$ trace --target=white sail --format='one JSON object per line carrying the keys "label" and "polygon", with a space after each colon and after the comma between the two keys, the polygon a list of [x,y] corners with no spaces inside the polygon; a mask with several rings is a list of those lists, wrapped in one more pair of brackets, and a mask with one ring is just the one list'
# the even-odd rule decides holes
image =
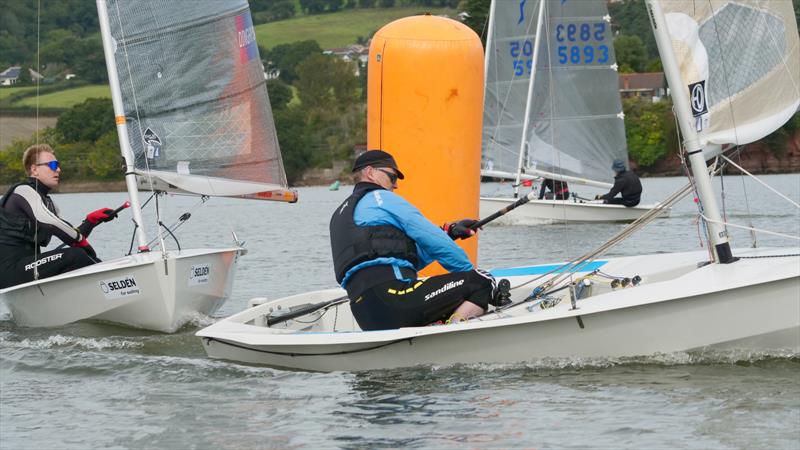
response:
{"label": "white sail", "polygon": [[[627,160],[627,150],[610,21],[604,0],[547,0],[542,2],[530,1],[495,1],[493,19],[493,34],[487,45],[487,77],[484,113],[483,155],[482,170],[513,174],[546,172],[590,180],[611,181],[610,165],[614,159]],[[544,20],[537,26],[538,8],[545,6]],[[536,45],[540,51],[534,68],[533,59]],[[529,93],[530,77],[534,76],[533,91]],[[526,124],[526,106],[529,110]]]}
{"label": "white sail", "polygon": [[707,158],[713,156],[716,146],[708,144],[746,144],[762,138],[780,127],[797,111],[800,104],[800,49],[796,19],[791,0],[705,0],[701,2],[686,0],[661,0],[659,4],[664,14],[674,54],[679,66],[683,86],[677,87],[671,86],[672,95],[687,95],[690,99],[695,128]]}
{"label": "white sail", "polygon": [[109,21],[131,149],[135,158],[135,170],[139,176],[139,187],[172,190],[212,196],[240,196],[270,200],[293,201],[297,195],[288,189],[247,0],[192,0],[190,9],[181,1],[156,1],[108,0]]}

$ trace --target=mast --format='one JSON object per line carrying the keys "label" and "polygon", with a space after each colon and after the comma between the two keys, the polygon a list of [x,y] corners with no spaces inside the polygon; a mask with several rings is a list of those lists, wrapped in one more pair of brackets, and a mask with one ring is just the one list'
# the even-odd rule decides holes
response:
{"label": "mast", "polygon": [[495,27],[494,20],[495,22],[496,6],[497,0],[491,0],[488,21],[488,25],[485,56],[484,61],[484,92],[486,92],[489,66],[490,54],[493,50]]}
{"label": "mast", "polygon": [[674,108],[684,140],[683,144],[690,161],[692,172],[694,176],[699,200],[698,206],[703,214],[711,220],[706,222],[710,244],[713,249],[717,262],[727,264],[737,260],[731,253],[727,231],[721,224],[721,218],[700,142],[694,124],[694,120],[686,93],[688,88],[683,83],[678,64],[672,49],[672,44],[663,12],[657,0],[646,0],[646,4],[650,13],[651,22],[668,84],[671,90]]}
{"label": "mast", "polygon": [[135,168],[133,152],[130,146],[117,68],[114,53],[113,39],[111,35],[106,0],[96,0],[104,52],[108,74],[116,125],[120,143],[121,153],[125,161],[126,169],[125,177],[126,185],[130,200],[133,219],[136,226],[136,234],[139,252],[149,251],[147,240],[143,226],[141,206],[136,181]]}
{"label": "mast", "polygon": [[515,199],[519,194],[519,187],[523,165],[524,153],[527,143],[528,129],[531,111],[531,105],[535,78],[538,60],[540,45],[541,31],[543,20],[544,12],[547,0],[540,0],[535,39],[531,71],[531,75],[529,79],[529,84],[521,138],[518,161],[517,174],[515,181],[514,194]]}

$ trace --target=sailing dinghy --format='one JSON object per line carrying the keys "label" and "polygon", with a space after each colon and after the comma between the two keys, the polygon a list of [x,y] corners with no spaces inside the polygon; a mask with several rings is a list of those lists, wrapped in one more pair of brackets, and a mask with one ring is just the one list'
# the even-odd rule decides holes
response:
{"label": "sailing dinghy", "polygon": [[157,199],[164,191],[201,196],[221,196],[290,202],[297,201],[296,193],[288,189],[247,1],[138,2],[133,0],[96,0],[122,155],[126,165],[125,179],[130,200],[138,252],[70,272],[5,289],[0,292],[17,324],[35,327],[59,326],[87,318],[171,333],[199,314],[212,314],[230,295],[238,259],[247,252],[236,239],[222,248],[166,250],[162,233],[157,238],[159,249],[151,249],[145,230],[137,187],[153,192]]}
{"label": "sailing dinghy", "polygon": [[718,155],[722,143],[739,145],[757,140],[779,128],[800,106],[800,44],[792,4],[782,0],[646,0],[684,140],[684,155],[691,167],[691,184],[663,201],[669,206],[693,189],[698,197],[698,212],[708,239],[708,251],[633,256],[603,259],[602,254],[652,219],[656,212],[637,220],[600,247],[563,263],[493,270],[493,275],[511,281],[513,303],[463,323],[363,332],[355,322],[341,288],[307,293],[263,303],[220,321],[197,332],[209,357],[280,367],[320,371],[378,369],[428,364],[525,362],[542,358],[631,357],[673,352],[765,352],[796,356],[800,350],[800,247],[731,249],[726,228],[738,225],[722,221],[705,161]]}
{"label": "sailing dinghy", "polygon": [[[610,20],[605,0],[587,0],[575,1],[545,0],[521,2],[494,0],[491,4],[485,59],[485,89],[481,176],[496,179],[512,180],[515,186],[513,196],[483,195],[480,200],[481,216],[486,215],[516,201],[521,183],[544,178],[565,181],[573,188],[577,185],[598,187],[608,191],[612,186],[612,162],[616,159],[628,162],[627,147]],[[533,200],[499,222],[507,224],[528,224],[562,222],[631,222],[660,204],[641,204],[634,207],[607,204],[578,197],[573,190],[573,197],[565,200]],[[669,214],[669,208],[661,208],[661,218]]]}

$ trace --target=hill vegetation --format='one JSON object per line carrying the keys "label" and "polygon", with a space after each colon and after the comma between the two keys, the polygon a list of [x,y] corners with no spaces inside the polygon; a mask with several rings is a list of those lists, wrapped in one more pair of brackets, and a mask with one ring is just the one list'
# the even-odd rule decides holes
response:
{"label": "hill vegetation", "polygon": [[[425,11],[455,17],[457,10],[469,13],[465,22],[484,39],[490,0],[250,0],[261,58],[266,68],[280,70],[280,77],[267,83],[285,166],[290,181],[297,181],[307,168],[330,167],[332,160],[351,158],[353,147],[366,141],[366,65],[322,54],[324,49],[365,42],[381,27],[392,20]],[[17,114],[48,113],[61,114],[55,127],[27,140],[17,142],[0,154],[0,182],[7,183],[21,176],[17,161],[23,149],[36,139],[56,145],[60,160],[70,163],[72,179],[99,180],[118,177],[121,173],[118,146],[93,2],[82,0],[41,0],[42,8],[39,20],[42,36],[39,58],[45,79],[37,91],[32,85],[0,89],[0,111]],[[670,102],[653,103],[634,99],[623,103],[630,157],[640,167],[654,167],[678,146]],[[644,4],[639,0],[623,0],[609,5],[616,36],[614,46],[621,72],[659,71],[660,65]],[[36,54],[37,0],[17,0],[0,13],[0,64],[32,67]],[[785,147],[785,137],[795,135],[800,127],[800,115],[768,139],[767,145],[779,156]],[[62,80],[65,73],[77,73],[76,80]],[[796,12],[800,10],[800,0],[793,0]]]}
{"label": "hill vegetation", "polygon": [[343,47],[355,43],[363,43],[384,25],[399,18],[417,15],[426,12],[454,17],[456,13],[456,9],[439,7],[435,8],[424,8],[414,6],[382,9],[357,9],[327,14],[309,15],[255,26],[256,36],[260,46],[266,49],[270,49],[278,45],[307,40],[315,40],[322,49],[336,48]]}

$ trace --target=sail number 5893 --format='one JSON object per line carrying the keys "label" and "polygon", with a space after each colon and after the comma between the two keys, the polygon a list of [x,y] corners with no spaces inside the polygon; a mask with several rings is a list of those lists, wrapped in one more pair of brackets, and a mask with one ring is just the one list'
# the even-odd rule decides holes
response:
{"label": "sail number 5893", "polygon": [[604,21],[594,23],[567,23],[557,24],[555,28],[555,39],[559,44],[556,49],[558,64],[603,64],[608,62],[610,57],[609,46],[604,43],[607,25]]}

